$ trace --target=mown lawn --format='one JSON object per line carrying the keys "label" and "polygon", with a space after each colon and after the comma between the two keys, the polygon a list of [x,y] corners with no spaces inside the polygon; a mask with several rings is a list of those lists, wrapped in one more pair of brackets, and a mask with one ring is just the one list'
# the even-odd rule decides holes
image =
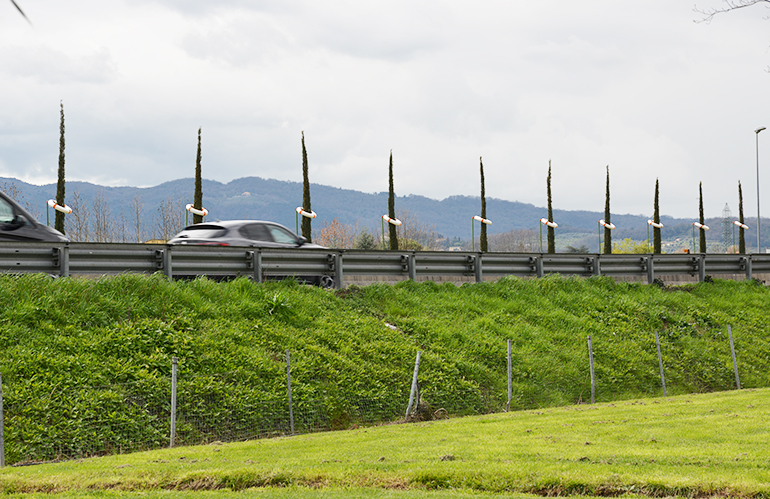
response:
{"label": "mown lawn", "polygon": [[219,491],[211,497],[225,497],[227,491],[243,491],[238,497],[469,497],[477,493],[504,494],[572,495],[723,496],[767,497],[770,493],[770,426],[770,389],[746,390],[545,409],[409,424],[392,425],[240,443],[189,447],[0,470],[0,491],[6,494],[52,492],[69,494],[56,497],[75,497],[87,492],[92,497],[122,496],[124,492],[141,493],[143,497],[209,497],[197,490]]}

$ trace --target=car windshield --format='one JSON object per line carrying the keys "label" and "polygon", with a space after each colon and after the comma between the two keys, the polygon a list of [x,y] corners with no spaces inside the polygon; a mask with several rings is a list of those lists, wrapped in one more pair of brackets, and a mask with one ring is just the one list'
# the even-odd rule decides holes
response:
{"label": "car windshield", "polygon": [[228,231],[223,227],[215,225],[207,225],[199,224],[187,227],[175,237],[179,238],[202,239],[213,239],[221,237]]}
{"label": "car windshield", "polygon": [[4,199],[0,198],[0,223],[9,223],[13,222],[14,218],[14,214],[13,207],[8,203]]}

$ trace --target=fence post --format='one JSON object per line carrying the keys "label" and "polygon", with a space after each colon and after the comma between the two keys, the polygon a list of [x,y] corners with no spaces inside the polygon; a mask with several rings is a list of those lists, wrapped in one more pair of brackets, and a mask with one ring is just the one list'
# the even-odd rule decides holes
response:
{"label": "fence post", "polygon": [[475,257],[475,279],[476,283],[482,283],[483,281],[482,257],[482,253],[480,251]]}
{"label": "fence post", "polygon": [[596,256],[592,257],[593,261],[593,275],[597,276],[601,276],[601,254],[597,254]]}
{"label": "fence post", "polygon": [[647,284],[653,284],[655,277],[653,257],[654,256],[650,255],[646,257],[647,275]]}
{"label": "fence post", "polygon": [[745,261],[746,273],[746,279],[750,281],[753,277],[752,268],[752,257],[751,255],[747,255],[744,257]]}
{"label": "fence post", "polygon": [[416,282],[416,257],[414,251],[408,255],[408,271],[409,279]]}
{"label": "fence post", "polygon": [[174,447],[175,440],[176,424],[177,400],[177,368],[178,362],[177,357],[172,357],[172,375],[171,398],[170,432],[170,447]]}
{"label": "fence post", "polygon": [[295,435],[294,425],[293,404],[292,400],[291,379],[290,354],[289,350],[287,348],[286,353],[287,375],[288,397],[289,409],[290,425],[291,435]]}
{"label": "fence post", "polygon": [[589,361],[590,366],[591,388],[591,403],[594,404],[595,402],[595,383],[594,362],[593,357],[592,342],[590,334],[587,338],[588,339]]}
{"label": "fence post", "polygon": [[510,406],[512,398],[512,361],[511,342],[510,338],[507,342],[507,370],[508,392],[508,397],[506,407],[506,412],[510,411]]}
{"label": "fence post", "polygon": [[659,334],[656,330],[655,335],[656,343],[659,362],[660,375],[662,384],[664,398],[667,394],[665,379],[662,360],[660,344],[659,338]]}
{"label": "fence post", "polygon": [[68,243],[61,248],[60,261],[60,277],[69,277],[69,263],[70,249]]}
{"label": "fence post", "polygon": [[538,257],[537,256],[535,261],[537,277],[541,279],[544,275],[543,255],[541,254],[542,255]]}
{"label": "fence post", "polygon": [[3,415],[4,417],[3,401],[2,380],[2,376],[0,373],[0,467],[5,467],[5,451],[4,428],[4,422]]}
{"label": "fence post", "polygon": [[728,325],[728,331],[731,351],[734,368],[737,389],[740,390],[741,386],[739,376],[737,365],[736,356],[734,346],[733,338],[731,330],[731,325]]}
{"label": "fence post", "polygon": [[417,390],[418,376],[421,353],[419,350],[417,353],[414,370],[410,393],[409,401],[405,417],[409,418],[408,417],[411,412],[414,403],[415,395]]}

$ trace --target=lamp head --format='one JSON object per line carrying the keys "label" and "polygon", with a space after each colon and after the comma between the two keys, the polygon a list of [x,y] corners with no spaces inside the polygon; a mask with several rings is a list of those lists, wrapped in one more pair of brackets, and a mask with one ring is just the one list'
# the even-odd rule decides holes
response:
{"label": "lamp head", "polygon": [[766,129],[766,127],[761,127],[755,130],[756,135],[757,134],[762,131]]}

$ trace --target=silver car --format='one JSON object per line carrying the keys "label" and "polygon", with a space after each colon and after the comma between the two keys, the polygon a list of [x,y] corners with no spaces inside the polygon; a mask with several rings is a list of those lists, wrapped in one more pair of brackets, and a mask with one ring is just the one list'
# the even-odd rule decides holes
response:
{"label": "silver car", "polygon": [[187,227],[167,242],[171,244],[175,244],[258,247],[273,248],[325,249],[325,247],[310,243],[303,237],[295,235],[287,228],[274,222],[250,220],[208,222],[192,225]]}

